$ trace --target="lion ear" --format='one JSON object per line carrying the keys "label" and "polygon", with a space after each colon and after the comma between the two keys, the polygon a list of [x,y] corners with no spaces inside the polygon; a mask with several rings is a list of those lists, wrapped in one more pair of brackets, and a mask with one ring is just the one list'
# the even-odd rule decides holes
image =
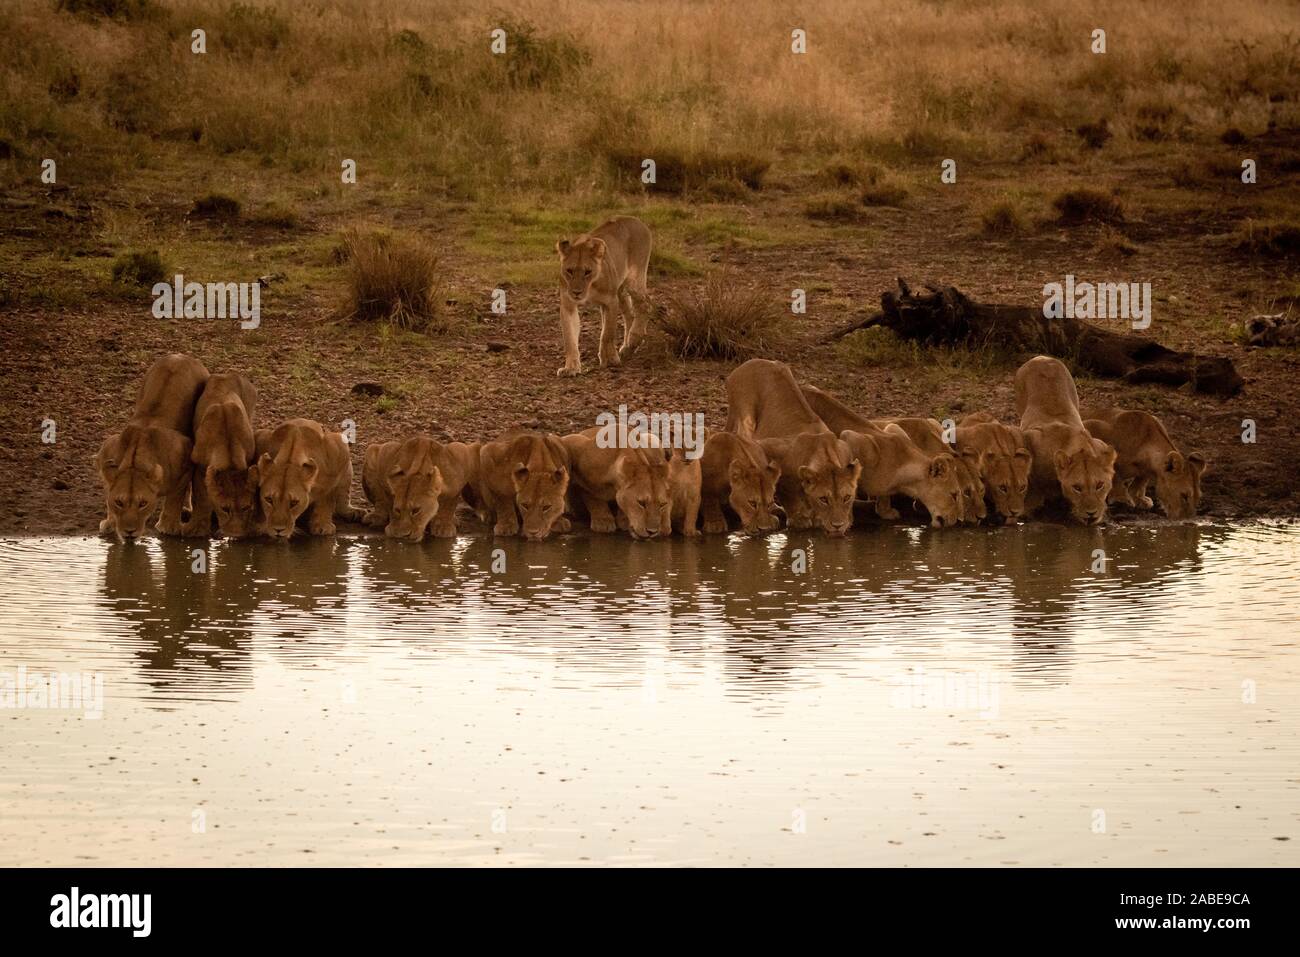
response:
{"label": "lion ear", "polygon": [[812,480],[813,475],[813,471],[808,465],[802,465],[798,467],[797,472],[798,476],[801,481],[806,483]]}
{"label": "lion ear", "polygon": [[517,491],[527,479],[529,472],[527,465],[521,463],[512,471],[512,478],[515,487]]}
{"label": "lion ear", "polygon": [[1207,461],[1203,454],[1199,452],[1192,452],[1186,458],[1187,462],[1194,473],[1199,476],[1204,473],[1208,465]]}
{"label": "lion ear", "polygon": [[1171,450],[1166,456],[1164,464],[1164,470],[1169,473],[1178,474],[1183,471],[1184,463],[1184,457],[1176,450]]}
{"label": "lion ear", "polygon": [[930,462],[928,472],[931,477],[937,478],[941,478],[945,476],[949,473],[951,457],[948,453],[941,453],[933,458]]}
{"label": "lion ear", "polygon": [[313,475],[317,472],[318,468],[317,464],[314,459],[305,459],[301,464],[301,467],[306,475]]}
{"label": "lion ear", "polygon": [[605,257],[607,250],[606,244],[603,239],[594,238],[589,241],[596,259],[601,261]]}
{"label": "lion ear", "polygon": [[566,255],[569,251],[571,247],[571,242],[567,239],[561,239],[557,241],[555,248],[560,257]]}
{"label": "lion ear", "polygon": [[1065,471],[1068,467],[1070,463],[1070,457],[1062,450],[1058,449],[1054,454],[1054,462],[1055,468],[1058,473]]}
{"label": "lion ear", "polygon": [[151,471],[151,477],[156,484],[161,484],[164,476],[164,471],[163,466],[159,463],[155,463]]}

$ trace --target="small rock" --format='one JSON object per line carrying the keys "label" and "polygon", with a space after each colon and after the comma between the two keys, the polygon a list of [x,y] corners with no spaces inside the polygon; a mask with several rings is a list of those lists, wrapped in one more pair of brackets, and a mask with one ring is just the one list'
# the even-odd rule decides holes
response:
{"label": "small rock", "polygon": [[284,281],[287,277],[285,273],[281,272],[275,272],[257,278],[260,285],[267,286]]}
{"label": "small rock", "polygon": [[488,341],[485,347],[487,352],[492,353],[498,353],[506,351],[510,349],[509,344],[499,341]]}
{"label": "small rock", "polygon": [[385,393],[385,389],[381,384],[372,382],[360,382],[353,385],[350,391],[354,394],[369,396],[380,396]]}
{"label": "small rock", "polygon": [[62,479],[57,478],[52,481],[52,488],[61,491],[70,489],[68,483]]}

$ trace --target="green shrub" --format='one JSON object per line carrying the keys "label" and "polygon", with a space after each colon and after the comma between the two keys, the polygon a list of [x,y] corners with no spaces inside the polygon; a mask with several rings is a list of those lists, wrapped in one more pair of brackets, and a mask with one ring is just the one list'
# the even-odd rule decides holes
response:
{"label": "green shrub", "polygon": [[150,287],[166,278],[166,268],[160,254],[155,250],[148,251],[132,251],[121,254],[112,262],[111,273],[113,282],[121,285]]}

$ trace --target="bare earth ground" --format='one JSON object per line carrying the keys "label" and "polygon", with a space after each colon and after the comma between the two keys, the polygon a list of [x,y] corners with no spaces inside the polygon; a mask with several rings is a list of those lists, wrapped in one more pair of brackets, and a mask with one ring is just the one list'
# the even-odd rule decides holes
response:
{"label": "bare earth ground", "polygon": [[[721,208],[762,237],[698,235],[680,247],[705,269],[728,268],[787,303],[792,288],[808,290],[808,314],[788,316],[788,331],[767,355],[790,362],[802,379],[831,390],[870,414],[949,414],[985,409],[1013,422],[1012,362],[994,366],[973,362],[873,367],[855,357],[851,342],[822,344],[821,335],[873,310],[895,277],[955,284],[980,301],[1041,303],[1043,284],[1072,273],[1081,280],[1151,281],[1156,299],[1150,334],[1167,344],[1232,357],[1248,384],[1242,394],[1226,401],[1162,388],[1080,378],[1084,406],[1110,402],[1155,411],[1183,450],[1200,449],[1212,462],[1204,484],[1206,511],[1217,516],[1300,515],[1299,355],[1293,350],[1251,350],[1229,339],[1229,322],[1276,306],[1295,291],[1295,261],[1252,259],[1221,241],[1249,208],[1235,182],[1206,192],[1196,206],[1160,203],[1169,173],[1135,159],[1080,183],[1078,170],[967,165],[958,184],[921,192],[900,208],[872,208],[855,226],[811,224],[802,212],[807,195],[779,183],[738,206],[681,206],[687,220]],[[389,223],[439,241],[450,292],[466,316],[448,335],[383,334],[377,327],[334,322],[339,290],[326,282],[293,286],[298,261],[276,233],[236,227],[230,234],[231,256],[257,275],[285,270],[291,282],[263,289],[261,329],[244,332],[231,320],[154,320],[147,291],[85,307],[37,308],[21,303],[0,313],[0,534],[94,533],[103,503],[91,460],[103,439],[126,421],[141,375],[157,356],[176,350],[196,355],[213,371],[243,370],[260,388],[259,426],[302,415],[332,426],[354,419],[360,446],[422,430],[466,440],[489,438],[520,422],[559,432],[590,427],[598,413],[618,408],[705,413],[707,424],[719,428],[725,417],[724,379],[736,362],[675,360],[656,334],[622,370],[595,369],[594,316],[584,316],[583,358],[590,372],[577,380],[554,376],[561,362],[555,291],[545,272],[553,267],[550,238],[529,245],[526,264],[484,253],[471,241],[482,232],[473,208],[433,199],[386,211]],[[991,240],[978,230],[978,200],[1000,187],[1017,189],[1027,175],[1044,184],[1120,187],[1137,198],[1125,230],[1138,250],[1126,258],[1099,245],[1097,228],[1039,223],[1027,237]],[[76,190],[51,194],[13,193],[0,211],[9,249],[63,250],[74,256],[108,256],[86,240]],[[1293,133],[1277,133],[1252,143],[1253,155],[1285,157],[1288,186],[1296,168]],[[488,308],[491,290],[523,265],[533,277],[509,285],[509,313],[495,317]],[[168,230],[212,230],[161,203],[150,210]],[[346,223],[309,214],[301,229],[320,242]],[[652,274],[650,293],[693,285],[696,277]],[[41,444],[41,421],[57,422],[57,442]],[[1258,442],[1241,442],[1243,419],[1257,422]],[[352,392],[357,383],[380,383],[384,397]],[[637,214],[643,198],[605,212]]]}

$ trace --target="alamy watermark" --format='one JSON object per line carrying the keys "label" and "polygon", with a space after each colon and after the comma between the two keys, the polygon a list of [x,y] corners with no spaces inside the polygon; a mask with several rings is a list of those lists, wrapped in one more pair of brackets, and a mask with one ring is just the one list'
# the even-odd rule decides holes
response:
{"label": "alamy watermark", "polygon": [[258,328],[260,324],[260,281],[213,283],[185,282],[183,274],[178,273],[172,283],[160,282],[151,287],[154,298],[152,313],[155,318],[188,318],[211,319],[238,318],[242,329],[249,330]]}
{"label": "alamy watermark", "polygon": [[908,671],[891,675],[891,706],[900,709],[924,709],[929,708],[977,711],[981,718],[996,719],[999,714],[999,675],[995,672],[984,671],[962,672],[943,670],[928,671],[922,666],[916,666]]}
{"label": "alamy watermark", "polygon": [[643,437],[651,435],[661,448],[682,448],[687,460],[694,460],[702,456],[704,444],[704,413],[660,412],[647,413],[639,411],[628,413],[626,404],[619,404],[617,412],[602,412],[595,419],[599,429],[595,442],[599,448],[636,448],[655,447],[655,442]]}
{"label": "alamy watermark", "polygon": [[97,719],[102,717],[104,701],[104,682],[102,674],[89,672],[29,672],[25,665],[19,665],[16,672],[0,671],[0,709],[47,709],[82,710],[84,718]]}
{"label": "alamy watermark", "polygon": [[1056,282],[1047,283],[1043,288],[1044,301],[1043,316],[1050,319],[1068,318],[1088,320],[1093,319],[1130,319],[1133,330],[1147,329],[1151,323],[1152,295],[1150,283],[1078,282],[1072,274],[1067,274],[1064,283]]}

